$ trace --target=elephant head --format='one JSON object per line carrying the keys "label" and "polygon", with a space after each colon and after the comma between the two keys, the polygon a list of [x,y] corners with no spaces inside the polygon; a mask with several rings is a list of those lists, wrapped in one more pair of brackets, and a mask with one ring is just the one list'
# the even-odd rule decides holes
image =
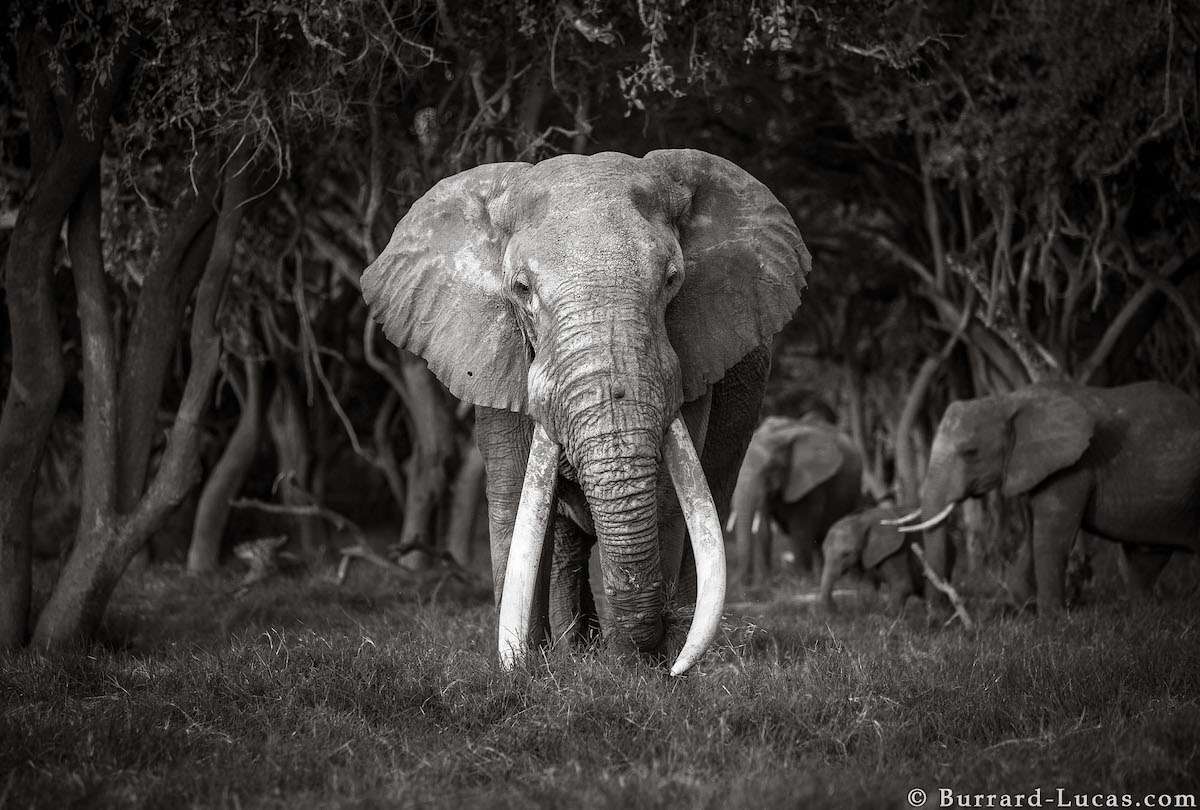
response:
{"label": "elephant head", "polygon": [[836,473],[845,461],[834,427],[823,422],[772,416],[764,420],[753,436],[738,476],[737,487],[741,494],[735,497],[736,508],[742,513],[741,501],[762,508],[768,498],[776,497],[789,502],[798,501]]}
{"label": "elephant head", "polygon": [[639,159],[616,153],[559,156],[534,165],[519,163],[486,164],[443,180],[411,207],[383,252],[362,276],[363,295],[389,338],[398,346],[418,354],[452,393],[466,402],[527,414],[536,426],[501,599],[501,659],[511,661],[527,637],[533,586],[560,463],[577,480],[592,513],[615,628],[646,652],[661,645],[666,585],[660,565],[656,487],[661,458],[675,481],[696,551],[699,590],[695,618],[680,660],[700,653],[717,626],[723,598],[724,568],[719,527],[694,449],[678,416],[681,403],[700,397],[735,363],[778,331],[797,309],[811,259],[788,212],[763,185],[729,161],[695,150],[660,150]]}
{"label": "elephant head", "polygon": [[832,596],[833,587],[839,578],[856,566],[869,570],[878,566],[886,559],[905,548],[907,540],[894,523],[882,521],[894,521],[902,511],[895,506],[880,506],[843,517],[830,528],[822,544],[823,564],[819,593],[822,605],[831,611],[835,608]]}
{"label": "elephant head", "polygon": [[848,459],[833,425],[816,418],[795,419],[773,415],[762,422],[752,438],[737,479],[728,525],[736,531],[745,569],[744,573],[747,584],[755,577],[749,562],[754,552],[752,538],[769,525],[771,503],[786,504],[800,501],[838,473]]}
{"label": "elephant head", "polygon": [[922,523],[902,527],[901,532],[925,530],[924,550],[929,565],[940,577],[949,578],[951,557],[943,523],[960,501],[999,488],[1006,497],[1026,493],[1054,473],[1069,467],[1079,460],[1091,441],[1095,419],[1073,399],[1055,386],[1034,386],[1010,393],[951,403],[945,412],[932,445],[927,474],[921,488],[921,509],[906,518],[926,517]]}

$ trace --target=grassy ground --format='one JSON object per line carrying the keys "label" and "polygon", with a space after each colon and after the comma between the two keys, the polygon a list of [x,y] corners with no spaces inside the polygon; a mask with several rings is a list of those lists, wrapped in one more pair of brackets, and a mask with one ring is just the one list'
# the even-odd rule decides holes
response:
{"label": "grassy ground", "polygon": [[1098,597],[1048,630],[1025,618],[983,613],[977,632],[926,627],[922,616],[888,619],[863,602],[830,619],[779,598],[749,615],[730,616],[721,645],[690,678],[671,680],[658,668],[608,661],[604,656],[555,652],[525,673],[502,674],[493,665],[494,618],[485,596],[442,589],[436,602],[376,579],[339,587],[323,579],[271,581],[235,599],[233,580],[192,580],[160,571],[121,591],[110,613],[107,645],[50,658],[28,653],[0,657],[0,807],[130,806],[315,807],[431,806],[436,807],[904,807],[909,789],[949,786],[964,792],[1030,791],[1037,787],[1121,793],[1200,793],[1200,595],[1137,606]]}

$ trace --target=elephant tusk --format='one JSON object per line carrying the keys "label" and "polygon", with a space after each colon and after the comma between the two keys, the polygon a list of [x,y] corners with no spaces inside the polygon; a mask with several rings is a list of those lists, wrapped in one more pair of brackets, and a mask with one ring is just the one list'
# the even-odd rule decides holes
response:
{"label": "elephant tusk", "polygon": [[908,533],[925,530],[936,526],[944,521],[950,514],[953,510],[956,504],[952,502],[945,507],[935,516],[919,524],[902,526],[897,530],[901,533]]}
{"label": "elephant tusk", "polygon": [[553,505],[561,447],[550,438],[540,424],[535,428],[508,556],[498,622],[498,649],[501,668],[507,671],[523,658],[528,642],[539,563]]}
{"label": "elephant tusk", "polygon": [[757,534],[760,528],[762,515],[761,511],[756,511],[754,514],[751,526],[751,534]]}
{"label": "elephant tusk", "polygon": [[724,604],[726,581],[724,542],[716,509],[695,449],[686,426],[680,418],[675,418],[668,429],[663,448],[664,460],[674,485],[687,525],[697,571],[697,599],[694,613],[684,645],[670,671],[671,676],[683,675],[704,654],[719,628]]}
{"label": "elephant tusk", "polygon": [[725,525],[725,531],[728,533],[732,533],[736,525],[737,514],[736,510],[731,510],[729,517]]}
{"label": "elephant tusk", "polygon": [[904,525],[920,518],[922,509],[918,508],[907,514],[897,518],[880,520],[880,524],[888,526]]}

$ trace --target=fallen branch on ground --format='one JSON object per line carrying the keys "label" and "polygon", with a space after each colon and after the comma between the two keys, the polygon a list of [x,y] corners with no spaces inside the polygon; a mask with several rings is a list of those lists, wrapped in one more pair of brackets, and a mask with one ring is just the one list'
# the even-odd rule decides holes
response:
{"label": "fallen branch on ground", "polygon": [[953,587],[930,567],[924,555],[923,550],[919,545],[914,544],[910,546],[912,552],[918,559],[929,582],[948,597],[958,617],[966,629],[970,630],[974,629],[974,623],[967,611],[964,601]]}

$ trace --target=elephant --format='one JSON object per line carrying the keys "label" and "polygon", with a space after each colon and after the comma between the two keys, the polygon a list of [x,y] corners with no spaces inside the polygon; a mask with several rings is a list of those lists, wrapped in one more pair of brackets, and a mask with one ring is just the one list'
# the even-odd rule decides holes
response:
{"label": "elephant", "polygon": [[832,425],[818,418],[795,418],[773,416],[766,418],[753,435],[737,478],[728,526],[734,533],[742,562],[742,583],[751,586],[769,571],[771,554],[770,522],[775,519],[790,538],[796,565],[805,570],[819,554],[819,545],[832,523],[859,507],[861,499],[862,460],[853,444]]}
{"label": "elephant", "polygon": [[[362,294],[391,343],[420,357],[453,395],[476,407],[476,441],[484,461],[501,667],[511,668],[546,640],[587,641],[602,629],[605,643],[621,651],[657,657],[679,651],[670,672],[680,675],[699,659],[719,627],[726,577],[718,503],[724,504],[757,419],[770,362],[769,342],[795,315],[812,261],[791,215],[764,185],[727,159],[691,149],[667,149],[638,158],[624,154],[562,155],[534,164],[516,162],[481,165],[440,181],[402,216],[386,248],[362,275]],[[598,542],[603,586],[610,609],[601,629],[588,583],[588,556]],[[693,614],[684,640],[678,617]]]}
{"label": "elephant", "polygon": [[[1173,386],[1153,380],[1105,389],[1062,382],[1039,383],[1007,393],[951,403],[944,413],[931,448],[928,471],[921,487],[921,509],[910,517],[904,531],[924,530],[924,552],[933,571],[948,578],[948,543],[942,523],[960,501],[997,488],[1006,496],[1027,495],[1033,525],[1020,559],[1020,588],[1035,589],[1038,616],[1057,613],[1064,607],[1064,582],[1070,549],[1080,529],[1121,545],[1134,593],[1147,595],[1173,550],[1200,548],[1200,404]],[[912,526],[918,516],[929,518]]]}
{"label": "elephant", "polygon": [[894,505],[882,505],[869,508],[841,518],[828,531],[822,544],[823,565],[819,594],[821,605],[831,613],[835,608],[832,592],[836,581],[851,569],[860,568],[877,588],[881,584],[887,584],[889,609],[895,612],[902,611],[908,596],[923,594],[924,579],[919,563],[909,549],[914,539],[912,534],[901,533],[896,521],[906,511]]}

